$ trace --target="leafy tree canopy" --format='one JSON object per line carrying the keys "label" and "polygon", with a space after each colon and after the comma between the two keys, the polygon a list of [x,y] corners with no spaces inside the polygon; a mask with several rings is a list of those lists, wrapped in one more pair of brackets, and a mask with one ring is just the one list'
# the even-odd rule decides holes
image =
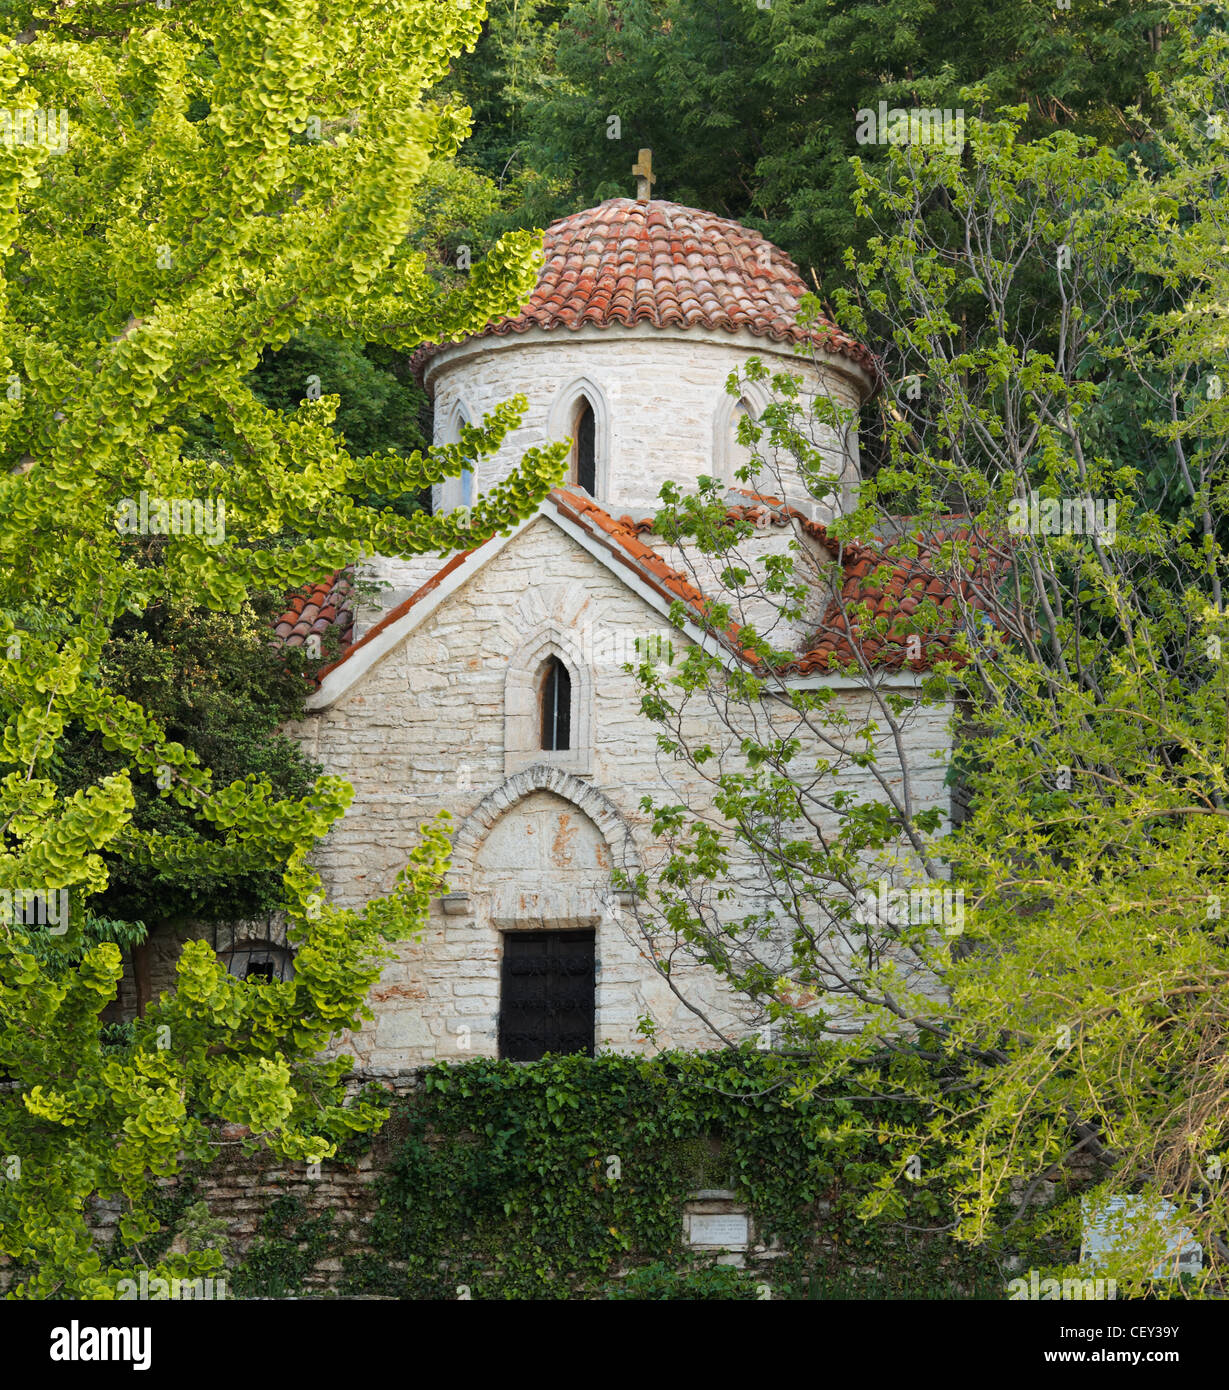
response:
{"label": "leafy tree canopy", "polygon": [[848,161],[853,154],[884,162],[888,147],[857,144],[857,111],[869,107],[960,107],[959,89],[981,83],[987,113],[1003,103],[1027,105],[1026,135],[1066,128],[1115,147],[1145,136],[1129,109],[1150,103],[1148,75],[1161,59],[1170,7],[1164,0],[1056,7],[1051,0],[1026,0],[1010,5],[942,5],[930,0],[772,0],[577,0],[570,4],[496,0],[482,42],[456,68],[449,82],[483,113],[483,137],[465,153],[510,189],[508,224],[536,225],[610,196],[629,196],[635,150],[651,146],[659,179],[654,195],[721,213],[762,230],[826,286],[841,280],[843,253],[865,235],[851,209],[856,183]]}
{"label": "leafy tree canopy", "polygon": [[[499,446],[524,403],[503,404],[450,450],[402,453],[377,436],[347,448],[334,428],[340,400],[328,387],[289,410],[270,407],[252,377],[264,357],[309,334],[406,353],[426,338],[456,338],[519,306],[535,282],[538,239],[522,232],[500,238],[464,272],[447,271],[414,240],[428,221],[417,200],[433,166],[453,156],[469,125],[463,106],[428,96],[456,53],[478,38],[484,8],[475,0],[273,0],[257,8],[221,0],[162,8],[104,0],[65,5],[0,4],[0,99],[15,138],[0,142],[0,379],[0,760],[0,1068],[10,1079],[0,1093],[0,1244],[23,1296],[113,1297],[119,1274],[92,1245],[84,1218],[91,1193],[120,1200],[120,1237],[136,1245],[158,1226],[150,1207],[153,1179],[212,1151],[206,1119],[217,1114],[248,1125],[286,1159],[320,1158],[345,1132],[375,1123],[372,1106],[342,1107],[338,1083],[348,1064],[314,1062],[336,1032],[360,1019],[384,940],[417,929],[447,862],[444,825],[429,824],[391,894],[354,913],[330,906],[304,856],[348,805],[351,790],[336,777],[294,786],[298,771],[271,763],[216,777],[200,757],[239,761],[243,731],[198,753],[173,737],[166,659],[118,626],[126,613],[193,623],[204,610],[243,618],[255,595],[297,587],[368,552],[407,556],[498,533],[530,512],[562,473],[561,449],[535,450],[468,514],[405,516],[370,499],[409,497]],[[103,1050],[97,1020],[120,978],[120,946],[85,929],[89,903],[109,888],[113,853],[150,875],[226,877],[284,866],[281,897],[297,952],[295,980],[245,989],[199,941],[183,951],[175,996],[152,1006],[131,1044]],[[61,786],[60,744],[68,730],[103,749],[95,778]],[[138,817],[136,784],[148,781],[205,830]],[[208,1274],[216,1260],[199,1251],[161,1261],[166,1278]],[[204,698],[229,699],[223,679]]]}
{"label": "leafy tree canopy", "polygon": [[[841,617],[863,638],[839,668],[852,688],[798,688],[771,672],[794,653],[774,647],[770,622],[738,633],[761,666],[733,673],[698,646],[667,676],[646,662],[638,672],[662,752],[681,764],[676,795],[644,802],[672,851],[638,916],[648,956],[664,973],[680,950],[709,962],[741,992],[750,1020],[774,1028],[797,1063],[797,1095],[810,1095],[848,1061],[908,1056],[927,1064],[896,1094],[930,1104],[928,1121],[880,1127],[917,1165],[885,1171],[863,1214],[896,1213],[919,1181],[940,1195],[953,1231],[971,1243],[1027,1227],[1078,1250],[1085,1199],[1131,1198],[1171,1217],[1123,1232],[1103,1269],[1125,1293],[1173,1291],[1180,1226],[1202,1243],[1207,1267],[1199,1287],[1221,1287],[1229,1253],[1224,1005],[1229,633],[1225,621],[1226,469],[1224,169],[1229,42],[1191,21],[1180,26],[1181,76],[1156,90],[1164,109],[1155,170],[1066,131],[1028,141],[1022,107],[970,125],[968,150],[895,149],[889,170],[858,169],[868,252],[850,260],[855,286],[838,300],[845,325],[883,346],[889,460],[828,534],[843,545],[878,537],[882,560],[866,578],[903,600],[889,615],[848,597]],[[690,540],[736,591],[796,626],[816,583],[841,580],[834,561],[799,541],[788,565],[755,566],[750,522],[730,526],[712,491],[688,498],[669,490],[660,526]],[[783,373],[772,405],[742,427],[758,452],[746,475],[800,465],[824,497],[841,462],[832,431],[850,422],[837,401],[807,399]],[[970,795],[955,827],[930,759],[917,757],[927,725],[951,701],[954,776]],[[1118,391],[1136,403],[1154,452],[1135,462],[1108,448],[1099,402]],[[931,661],[912,687],[867,655],[867,643]],[[922,215],[941,196],[962,232],[956,253]],[[729,885],[744,874],[761,886],[763,907],[736,917]],[[1063,313],[1049,318],[1021,288],[1046,276]],[[716,637],[735,609],[732,602],[705,613]],[[1148,474],[1161,461],[1169,493],[1158,500]],[[1092,1162],[1095,1182],[1072,1182],[1079,1162]],[[833,1034],[848,1039],[843,1059],[826,1051]],[[714,810],[693,794],[701,778]]]}

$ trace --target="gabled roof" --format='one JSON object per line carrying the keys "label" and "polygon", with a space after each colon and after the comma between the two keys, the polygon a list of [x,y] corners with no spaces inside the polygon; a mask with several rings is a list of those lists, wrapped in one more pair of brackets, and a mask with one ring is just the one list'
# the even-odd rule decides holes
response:
{"label": "gabled roof", "polygon": [[470,550],[456,553],[411,596],[392,609],[357,641],[347,643],[346,648],[340,657],[322,666],[316,673],[317,688],[322,683],[325,677],[362,649],[370,647],[412,609],[439,587],[472,556],[483,546]]}
{"label": "gabled roof", "polygon": [[[544,261],[536,287],[519,313],[493,321],[475,337],[504,336],[533,329],[548,330],[614,326],[697,327],[747,333],[782,343],[812,342],[816,347],[852,360],[875,376],[877,368],[871,351],[823,317],[806,330],[797,325],[801,299],[808,289],[792,259],[760,234],[728,219],[668,201],[615,198],[552,223],[544,233]],[[443,347],[427,344],[413,356],[416,369]]]}
{"label": "gabled roof", "polygon": [[[1006,544],[983,535],[969,517],[944,518],[941,528],[925,537],[920,533],[869,543],[838,541],[819,523],[773,497],[732,489],[747,500],[727,507],[727,519],[783,527],[795,521],[828,551],[844,575],[803,653],[778,673],[816,674],[857,663],[860,656],[868,665],[921,672],[946,659],[962,666],[965,659],[955,648],[962,615],[961,603],[1002,626],[996,592],[1011,560]],[[599,529],[671,601],[682,600],[703,617],[712,602],[681,572],[671,567],[639,537],[652,529],[652,519],[613,518],[589,498],[558,490],[551,496],[559,510]],[[920,636],[921,656],[909,657],[909,621],[928,598],[952,622],[933,621]],[[951,561],[940,557],[943,544],[962,543],[960,555],[965,568],[955,576]],[[902,541],[911,541],[917,555],[886,554]],[[736,626],[725,633],[734,650],[741,650]],[[758,663],[757,657],[742,650],[743,657]]]}
{"label": "gabled roof", "polygon": [[[820,524],[777,499],[735,490],[738,501],[728,498],[727,519],[783,528],[796,522],[828,552],[841,576],[816,630],[800,655],[777,672],[782,676],[832,673],[860,659],[879,669],[925,671],[941,660],[964,661],[953,648],[961,625],[961,601],[996,625],[1003,626],[995,594],[1011,559],[1006,545],[979,534],[970,518],[947,518],[938,533],[910,538],[918,547],[915,557],[886,556],[891,539],[882,537],[870,543],[839,542]],[[713,600],[641,538],[653,528],[652,518],[614,517],[582,491],[560,488],[553,490],[539,512],[555,521],[664,612],[678,600],[694,612],[699,630]],[[432,608],[536,518],[530,517],[507,537],[494,537],[473,549],[453,555],[427,582],[317,673],[318,686],[351,663],[354,679],[397,640],[414,612]],[[921,655],[910,658],[907,625],[927,597],[953,621],[921,635]],[[956,577],[938,552],[946,541],[968,542],[968,570]],[[733,657],[756,665],[760,659],[740,646],[738,626],[731,625],[718,638]],[[277,625],[279,635],[288,626],[293,643],[309,605],[292,606]],[[343,575],[311,588],[325,598],[342,587]],[[323,606],[309,625],[313,632],[324,619]],[[330,681],[337,694],[350,681]],[[887,630],[875,631],[881,618]]]}

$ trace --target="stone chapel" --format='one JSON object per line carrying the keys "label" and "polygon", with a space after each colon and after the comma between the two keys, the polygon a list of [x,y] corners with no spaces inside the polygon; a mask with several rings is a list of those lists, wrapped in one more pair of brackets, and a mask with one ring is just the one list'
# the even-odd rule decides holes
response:
{"label": "stone chapel", "polygon": [[[714,642],[698,624],[676,628],[668,614],[677,599],[696,610],[721,590],[714,574],[703,581],[652,529],[663,483],[694,488],[701,474],[726,482],[729,515],[754,519],[761,557],[795,544],[839,575],[817,587],[809,620],[790,635],[798,657],[780,677],[789,683],[860,690],[828,664],[871,640],[847,620],[847,602],[867,598],[882,612],[917,600],[912,578],[867,592],[868,549],[834,544],[824,530],[858,486],[857,438],[830,439],[837,485],[818,503],[786,465],[769,496],[735,484],[748,455],[737,439],[738,416],[768,403],[754,386],[739,400],[726,393],[727,379],[751,357],[803,377],[803,389],[857,409],[876,387],[871,351],[824,321],[804,330],[797,321],[804,284],[793,262],[758,233],[704,211],[653,198],[643,177],[638,199],[614,198],[551,225],[537,287],[521,312],[464,341],[420,349],[416,363],[435,407],[435,443],[456,441],[459,427],[519,392],[529,408],[496,457],[435,489],[434,508],[462,507],[509,472],[528,446],[570,440],[570,478],[517,528],[459,555],[366,561],[360,571],[384,584],[381,603],[359,602],[351,574],[338,574],[295,595],[276,631],[291,646],[336,627],[342,655],[321,670],[304,719],[291,730],[314,760],[354,785],[355,800],[314,856],[332,900],[351,908],[390,890],[423,824],[446,807],[455,824],[449,892],[433,902],[425,934],[401,946],[370,995],[375,1019],[338,1043],[364,1071],[387,1074],[435,1060],[713,1046],[713,1034],[660,975],[630,925],[629,896],[612,890],[612,870],[650,871],[659,853],[640,799],[664,792],[654,726],[641,715],[635,679],[622,668],[643,652]],[[283,928],[237,923],[214,943],[240,977],[289,978],[294,966]],[[949,807],[942,757],[948,742],[946,711],[925,711],[911,727],[918,783],[929,804]],[[746,1037],[754,1026],[704,966],[671,973],[731,1033]],[[897,642],[874,638],[882,679],[908,688],[926,668]],[[733,643],[718,653],[728,665],[744,659]],[[172,984],[169,955],[156,983]]]}

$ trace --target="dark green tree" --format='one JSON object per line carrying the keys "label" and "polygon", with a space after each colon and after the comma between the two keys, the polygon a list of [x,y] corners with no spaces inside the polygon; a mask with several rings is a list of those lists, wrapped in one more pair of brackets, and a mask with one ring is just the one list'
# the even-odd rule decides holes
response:
{"label": "dark green tree", "polygon": [[[141,614],[120,617],[102,651],[97,675],[107,688],[141,706],[175,740],[228,783],[252,773],[268,780],[276,796],[296,798],[307,796],[319,771],[279,727],[302,714],[307,664],[301,649],[282,649],[270,642],[272,623],[286,602],[280,592],[257,593],[233,615],[183,603],[158,602]],[[215,921],[239,920],[278,906],[284,865],[235,872],[152,865],[127,857],[122,842],[103,856],[109,872],[109,886],[95,899],[94,910],[108,918],[154,924],[183,916]],[[98,732],[72,726],[57,747],[54,768],[61,791],[68,796],[120,771],[127,763],[122,751],[110,748]],[[152,772],[132,778],[135,829],[160,835],[220,837],[214,827],[201,827],[191,810],[164,794]]]}
{"label": "dark green tree", "polygon": [[488,129],[466,154],[515,190],[507,220],[522,227],[631,190],[630,167],[639,146],[653,147],[658,196],[711,209],[761,229],[826,285],[841,274],[842,254],[864,235],[852,211],[851,155],[883,160],[887,148],[856,143],[856,112],[866,107],[956,106],[961,86],[983,84],[987,111],[1004,103],[1028,105],[1027,137],[1065,128],[1117,147],[1143,134],[1128,113],[1136,103],[1148,107],[1148,76],[1161,59],[1168,6],[1158,0],[1131,0],[1059,9],[1049,0],[1025,0],[1013,5],[940,5],[931,0],[895,0],[870,6],[858,0],[777,0],[762,8],[753,0],[584,0],[565,6],[501,0],[475,52],[454,68],[453,79]]}

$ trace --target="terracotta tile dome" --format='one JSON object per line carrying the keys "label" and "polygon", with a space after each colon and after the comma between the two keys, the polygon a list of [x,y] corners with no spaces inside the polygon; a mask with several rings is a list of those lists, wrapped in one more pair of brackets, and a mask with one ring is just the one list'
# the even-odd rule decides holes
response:
{"label": "terracotta tile dome", "polygon": [[[519,314],[492,322],[477,337],[543,330],[647,323],[657,327],[697,327],[748,333],[781,343],[811,340],[817,347],[848,357],[875,375],[874,357],[866,347],[822,318],[807,332],[795,323],[806,286],[792,260],[759,233],[710,213],[667,201],[614,198],[553,223],[544,234],[544,263],[535,289]],[[419,349],[419,362],[441,350],[437,345]]]}

